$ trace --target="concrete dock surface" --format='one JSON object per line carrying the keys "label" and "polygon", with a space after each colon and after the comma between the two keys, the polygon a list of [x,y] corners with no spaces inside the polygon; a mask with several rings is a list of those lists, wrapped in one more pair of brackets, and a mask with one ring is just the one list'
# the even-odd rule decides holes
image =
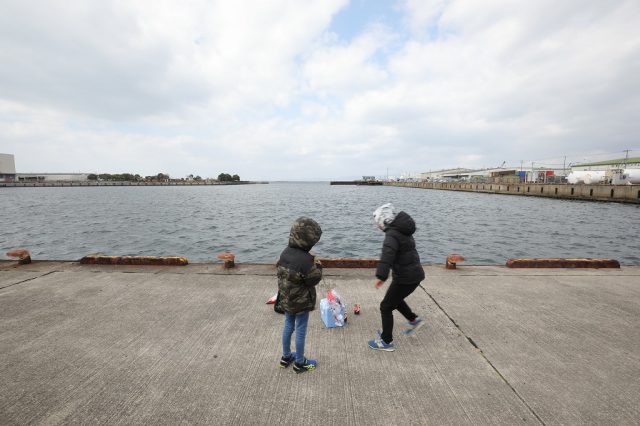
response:
{"label": "concrete dock surface", "polygon": [[310,317],[306,349],[307,356],[318,360],[318,370],[301,374],[279,367],[283,318],[264,302],[276,292],[275,267],[267,265],[242,265],[230,272],[215,264],[180,267],[88,266],[72,262],[38,262],[17,267],[14,261],[0,264],[0,424],[208,424],[353,425],[412,424],[449,425],[472,424],[532,425],[581,424],[640,424],[640,266],[606,270],[550,269],[512,269],[496,266],[463,266],[456,270],[446,270],[441,266],[425,266],[427,295],[420,287],[406,300],[416,313],[425,318],[428,324],[413,335],[402,334],[404,319],[397,315],[394,332],[395,352],[374,351],[366,345],[380,327],[379,304],[386,288],[374,289],[373,269],[325,269],[325,279],[318,287],[318,301],[329,288],[336,288],[351,310],[355,302],[363,307],[360,316],[350,315],[345,328],[325,329],[317,308]]}

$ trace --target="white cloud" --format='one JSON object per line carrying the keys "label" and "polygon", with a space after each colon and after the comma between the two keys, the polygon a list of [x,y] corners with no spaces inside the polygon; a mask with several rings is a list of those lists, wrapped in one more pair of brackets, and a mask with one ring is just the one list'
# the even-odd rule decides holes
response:
{"label": "white cloud", "polygon": [[387,167],[403,171],[418,171],[453,166],[488,166],[529,159],[597,152],[612,152],[635,147],[640,127],[636,118],[640,105],[640,36],[635,28],[640,16],[640,5],[635,1],[510,2],[506,1],[474,2],[469,0],[401,1],[396,8],[404,15],[398,22],[372,22],[348,41],[329,30],[332,17],[348,4],[346,0],[294,2],[284,0],[268,2],[251,1],[127,2],[58,2],[4,1],[0,25],[0,152],[15,153],[18,171],[127,171],[144,174],[166,172],[176,176],[195,174],[214,176],[224,171],[255,179],[337,178],[384,173]]}
{"label": "white cloud", "polygon": [[337,96],[343,98],[364,90],[373,89],[385,85],[388,77],[386,70],[375,59],[376,54],[387,47],[394,37],[387,28],[375,24],[349,44],[342,44],[338,41],[314,50],[304,64],[304,77],[307,82],[309,91],[320,97],[331,96]]}
{"label": "white cloud", "polygon": [[[617,132],[617,122],[603,119],[611,112],[603,109],[604,104],[617,109],[613,115],[629,124],[629,106],[638,104],[638,78],[629,74],[638,64],[640,39],[633,29],[640,14],[640,7],[634,2],[620,2],[607,6],[575,2],[557,7],[551,2],[536,2],[530,5],[496,2],[487,3],[452,1],[442,10],[443,1],[435,4],[438,13],[434,12],[433,3],[410,2],[409,6],[424,25],[432,25],[436,15],[441,38],[410,41],[390,62],[392,73],[400,84],[385,93],[378,93],[372,98],[370,94],[359,100],[361,117],[367,109],[373,122],[378,122],[381,116],[391,117],[391,121],[410,116],[406,111],[412,111],[415,118],[412,122],[426,135],[435,126],[445,126],[451,135],[460,132],[468,132],[467,144],[471,150],[474,141],[482,141],[487,132],[508,137],[503,145],[512,159],[516,150],[511,147],[517,141],[517,150],[526,155],[550,155],[536,151],[548,149],[554,154],[596,149],[604,143],[593,134],[595,127]],[[624,93],[618,89],[615,97],[611,99],[613,88],[623,86],[633,89]],[[620,81],[620,72],[628,78]],[[618,105],[612,105],[606,100],[612,100]],[[553,17],[546,17],[554,9]],[[634,143],[629,136],[626,143]],[[424,3],[424,12],[418,9]]]}
{"label": "white cloud", "polygon": [[428,31],[437,29],[439,20],[447,7],[452,2],[448,0],[405,0],[402,4],[402,8],[406,9],[407,13],[405,18],[409,27],[413,34],[421,35],[425,35]]}

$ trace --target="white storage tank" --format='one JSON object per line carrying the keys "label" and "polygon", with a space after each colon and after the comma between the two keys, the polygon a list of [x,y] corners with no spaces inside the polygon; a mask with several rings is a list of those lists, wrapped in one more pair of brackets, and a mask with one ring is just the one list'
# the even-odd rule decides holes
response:
{"label": "white storage tank", "polygon": [[640,184],[640,169],[625,169],[624,171],[624,175],[626,175],[626,180],[628,184]]}
{"label": "white storage tank", "polygon": [[589,170],[587,171],[572,171],[567,177],[568,183],[573,184],[577,184],[581,183],[588,184],[595,184],[603,182],[605,179],[605,171],[595,170]]}

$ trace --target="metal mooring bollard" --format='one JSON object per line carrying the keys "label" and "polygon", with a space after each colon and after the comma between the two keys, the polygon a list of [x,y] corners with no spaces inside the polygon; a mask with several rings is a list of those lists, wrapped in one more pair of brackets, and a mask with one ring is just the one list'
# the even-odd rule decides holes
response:
{"label": "metal mooring bollard", "polygon": [[19,259],[18,262],[20,264],[30,264],[31,262],[31,258],[30,253],[28,250],[24,249],[15,249],[17,250],[10,251],[6,253],[7,256],[12,257],[16,257]]}
{"label": "metal mooring bollard", "polygon": [[446,269],[456,269],[456,263],[459,263],[465,261],[464,257],[458,254],[451,254],[447,256],[446,263],[445,265]]}
{"label": "metal mooring bollard", "polygon": [[226,252],[218,254],[218,259],[223,260],[224,260],[224,268],[226,269],[230,269],[235,267],[235,254],[234,254],[230,252]]}

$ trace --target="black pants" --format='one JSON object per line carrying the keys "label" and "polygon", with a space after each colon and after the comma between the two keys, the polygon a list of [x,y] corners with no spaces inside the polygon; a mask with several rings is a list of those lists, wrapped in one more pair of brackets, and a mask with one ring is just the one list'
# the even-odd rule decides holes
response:
{"label": "black pants", "polygon": [[392,336],[394,322],[393,315],[393,310],[397,309],[408,321],[416,320],[417,316],[404,300],[408,296],[416,289],[419,283],[411,284],[398,284],[392,281],[383,299],[380,304],[380,308],[382,321],[382,331],[381,338],[387,343],[393,342],[393,334]]}

